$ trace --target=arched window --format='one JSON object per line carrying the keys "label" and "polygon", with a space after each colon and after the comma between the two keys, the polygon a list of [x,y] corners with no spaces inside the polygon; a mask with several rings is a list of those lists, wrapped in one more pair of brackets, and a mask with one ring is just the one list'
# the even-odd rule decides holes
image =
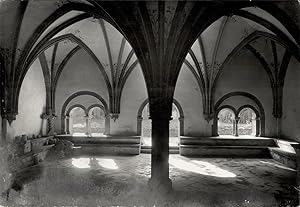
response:
{"label": "arched window", "polygon": [[90,134],[92,136],[96,136],[103,135],[105,132],[105,113],[102,108],[101,108],[97,106],[92,108],[91,108],[88,113],[89,119],[88,134]]}
{"label": "arched window", "polygon": [[218,116],[218,134],[221,135],[233,135],[234,133],[234,125],[235,115],[232,109],[227,108],[223,108],[223,109],[219,111]]}
{"label": "arched window", "polygon": [[239,112],[238,117],[239,117],[238,126],[238,135],[245,135],[256,136],[257,129],[256,128],[256,114],[252,109],[247,107],[248,108],[244,108]]}
{"label": "arched window", "polygon": [[70,133],[74,136],[79,136],[86,135],[86,128],[87,130],[86,121],[86,116],[85,112],[82,108],[78,107],[74,107],[70,112],[70,124],[71,128]]}

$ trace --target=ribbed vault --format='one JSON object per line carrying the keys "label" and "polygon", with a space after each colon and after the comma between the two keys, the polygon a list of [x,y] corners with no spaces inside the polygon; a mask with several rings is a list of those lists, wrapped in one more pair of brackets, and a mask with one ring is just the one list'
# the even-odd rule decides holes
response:
{"label": "ribbed vault", "polygon": [[[295,56],[299,61],[299,25],[293,21],[296,11],[288,14],[282,10],[284,5],[280,3],[249,1],[233,2],[207,1],[161,1],[127,2],[83,0],[58,0],[54,1],[2,1],[0,8],[0,18],[5,15],[6,22],[1,21],[1,52],[6,70],[5,78],[6,88],[5,93],[9,94],[5,104],[7,114],[13,119],[17,112],[18,96],[23,79],[29,67],[36,58],[40,58],[43,68],[49,95],[47,110],[50,114],[54,112],[55,87],[63,67],[78,50],[84,49],[97,63],[108,87],[110,113],[116,118],[120,111],[120,101],[122,89],[130,72],[141,64],[148,91],[151,111],[160,116],[162,111],[171,113],[172,100],[177,78],[183,62],[193,73],[198,81],[204,101],[204,113],[208,120],[212,117],[214,89],[215,85],[224,65],[229,61],[231,56],[241,48],[245,47],[253,53],[265,68],[269,75],[274,97],[274,116],[280,117],[280,92],[284,74],[291,55]],[[53,41],[65,36],[72,37],[58,41]]]}
{"label": "ribbed vault", "polygon": [[[237,12],[237,15],[224,16],[218,19],[212,24],[199,36],[190,49],[184,61],[183,69],[189,69],[194,75],[198,83],[203,99],[203,109],[204,115],[207,121],[213,118],[214,93],[217,81],[225,64],[229,62],[233,56],[245,47],[250,50],[261,64],[269,76],[270,82],[270,86],[273,92],[273,114],[276,118],[280,118],[282,113],[282,91],[284,79],[288,64],[292,54],[300,61],[298,42],[296,40],[280,22],[271,15],[261,9],[257,8],[248,7]],[[260,19],[260,17],[255,15],[263,15],[265,19]]]}

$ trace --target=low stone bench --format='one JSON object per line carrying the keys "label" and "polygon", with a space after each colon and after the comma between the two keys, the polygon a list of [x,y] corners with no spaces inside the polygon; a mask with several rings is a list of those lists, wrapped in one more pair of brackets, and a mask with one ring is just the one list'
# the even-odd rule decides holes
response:
{"label": "low stone bench", "polygon": [[136,155],[140,154],[141,149],[140,138],[139,136],[115,136],[95,137],[81,136],[61,135],[57,135],[56,138],[71,141],[74,145],[73,156],[88,155]]}
{"label": "low stone bench", "polygon": [[296,142],[278,139],[274,139],[277,145],[277,148],[269,148],[271,155],[273,159],[279,162],[285,166],[290,168],[295,169],[297,168],[296,155],[294,148],[290,145],[294,144],[298,144]]}
{"label": "low stone bench", "polygon": [[271,156],[268,147],[277,147],[273,139],[265,138],[234,138],[212,137],[180,137],[180,155],[184,156],[195,157],[207,157],[242,158],[271,158]]}

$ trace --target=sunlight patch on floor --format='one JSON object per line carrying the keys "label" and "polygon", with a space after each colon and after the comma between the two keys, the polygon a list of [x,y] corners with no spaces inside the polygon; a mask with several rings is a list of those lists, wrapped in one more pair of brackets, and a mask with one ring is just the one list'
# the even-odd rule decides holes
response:
{"label": "sunlight patch on floor", "polygon": [[232,178],[236,177],[236,174],[220,168],[214,165],[207,162],[195,160],[188,161],[178,158],[172,158],[172,156],[169,160],[169,164],[170,164],[176,168],[195,173],[209,176],[225,178]]}
{"label": "sunlight patch on floor", "polygon": [[296,171],[297,170],[287,167],[274,163],[264,161],[260,161],[260,163],[261,163],[274,166],[278,168],[279,168],[292,171]]}
{"label": "sunlight patch on floor", "polygon": [[79,159],[75,158],[72,158],[72,165],[75,167],[83,169],[84,168],[90,168],[90,158],[77,158]]}
{"label": "sunlight patch on floor", "polygon": [[96,161],[97,159],[99,165],[105,168],[110,169],[118,169],[118,167],[116,163],[113,159],[108,159],[96,158]]}
{"label": "sunlight patch on floor", "polygon": [[113,159],[101,158],[72,158],[72,165],[77,168],[85,169],[90,168],[95,169],[101,167],[108,169],[114,170],[119,169],[119,168],[116,163]]}

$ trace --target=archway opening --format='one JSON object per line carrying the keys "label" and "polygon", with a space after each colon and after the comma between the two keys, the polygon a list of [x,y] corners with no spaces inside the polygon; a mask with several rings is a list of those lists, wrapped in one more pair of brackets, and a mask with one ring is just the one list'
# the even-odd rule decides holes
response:
{"label": "archway opening", "polygon": [[[179,120],[180,116],[179,111],[175,104],[173,102],[172,107],[172,120],[170,120],[169,127],[169,145],[172,146],[178,146],[179,144],[180,128],[180,124]],[[149,104],[146,104],[142,112],[141,136],[143,145],[151,146],[152,145],[151,138],[152,126],[152,122],[150,118],[149,108]]]}
{"label": "archway opening", "polygon": [[179,119],[180,115],[178,110],[175,104],[173,102],[172,107],[172,119],[169,124],[169,137],[170,137],[169,141],[169,145],[172,146],[178,146],[179,144],[180,126]]}
{"label": "archway opening", "polygon": [[220,110],[218,114],[218,134],[221,135],[233,135],[234,133],[234,122],[235,116],[234,112],[230,109],[229,108],[225,108],[221,110]]}
{"label": "archway opening", "polygon": [[239,116],[238,127],[238,135],[241,136],[245,135],[248,136],[256,136],[256,130],[257,132],[256,125],[256,113],[250,108],[243,108],[239,113],[238,118]]}
{"label": "archway opening", "polygon": [[82,108],[78,107],[76,107],[72,109],[70,113],[70,127],[71,125],[70,133],[74,136],[85,136],[86,134],[86,128],[87,130],[86,121],[86,116],[85,112]]}
{"label": "archway opening", "polygon": [[147,103],[142,112],[142,129],[141,133],[144,145],[151,145],[151,135],[152,123],[150,118],[149,107],[149,103],[148,105]]}
{"label": "archway opening", "polygon": [[88,114],[89,120],[88,134],[89,134],[92,136],[100,136],[104,134],[105,132],[105,112],[99,107],[94,107],[90,109]]}

